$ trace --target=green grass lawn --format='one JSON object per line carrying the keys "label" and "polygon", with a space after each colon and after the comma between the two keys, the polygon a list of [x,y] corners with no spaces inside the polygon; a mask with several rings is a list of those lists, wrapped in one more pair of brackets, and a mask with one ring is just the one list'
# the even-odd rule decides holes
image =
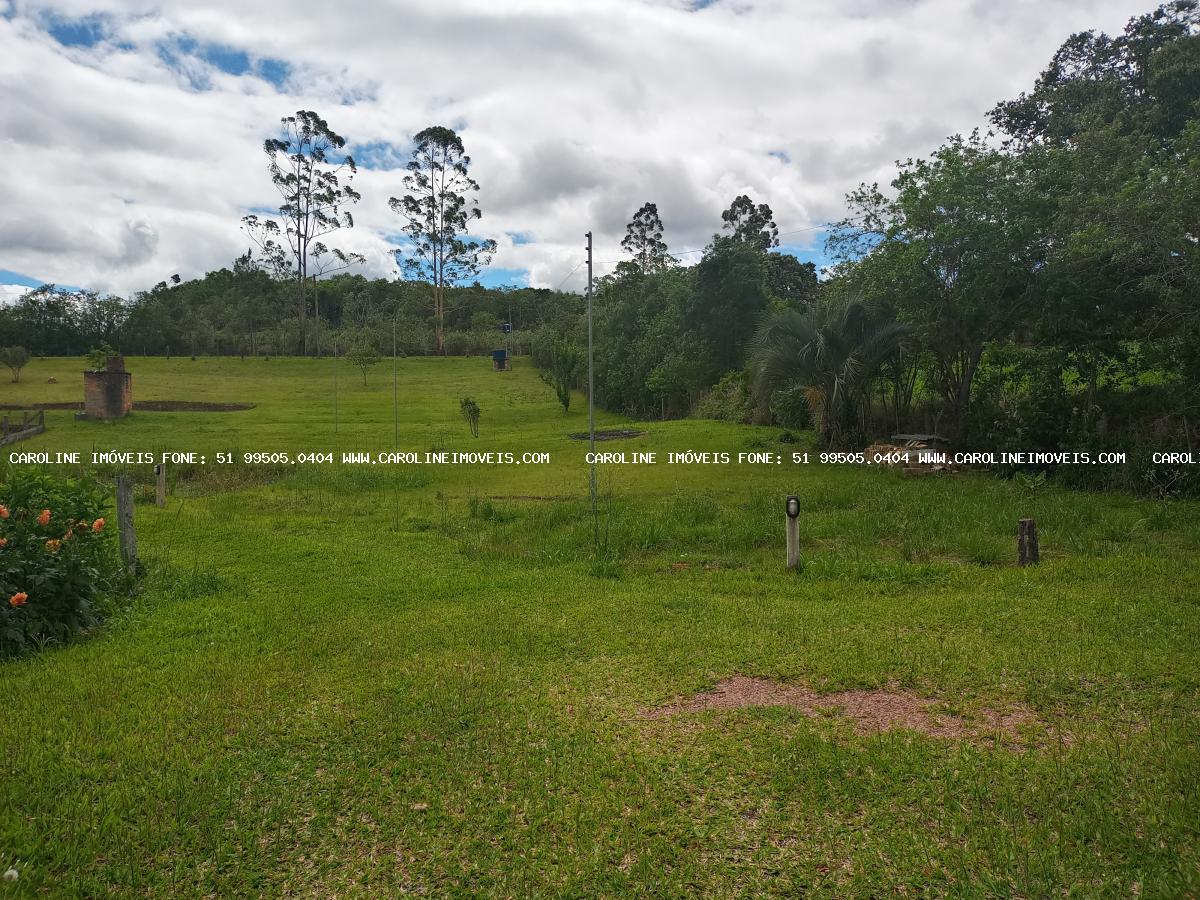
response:
{"label": "green grass lawn", "polygon": [[[581,398],[566,417],[524,359],[509,373],[491,373],[489,359],[404,359],[398,366],[400,448],[551,452],[550,466],[214,466],[216,452],[381,450],[394,448],[391,361],[367,375],[332,360],[132,359],[135,398],[256,403],[254,410],[226,413],[138,413],[119,423],[76,422],[71,411],[47,412],[48,433],[2,450],[198,450],[207,465],[175,470],[168,507],[138,506],[138,537],[148,573],[143,592],[95,637],[0,667],[0,869],[16,865],[20,881],[0,884],[1,896],[684,896],[1196,896],[1200,881],[1200,506],[1085,493],[976,475],[904,480],[895,471],[825,466],[604,466],[600,473],[601,554],[593,553],[583,444],[567,437],[587,427]],[[965,718],[1007,704],[1025,704],[1040,720],[1026,745],[946,740],[903,729],[860,736],[838,715],[811,718],[787,707],[711,711],[647,720],[642,711],[711,687],[734,672],[806,684],[823,691],[891,686],[936,699]],[[773,430],[699,421],[634,424],[600,413],[601,426],[645,428],[646,436],[604,445],[604,450],[801,450]],[[82,360],[34,360],[16,385],[0,384],[2,404],[79,400]],[[783,571],[783,496],[802,496],[802,573]],[[1037,517],[1044,562],[1026,570],[1014,566],[1016,519]],[[483,409],[480,437],[471,438],[457,405],[468,394]]]}

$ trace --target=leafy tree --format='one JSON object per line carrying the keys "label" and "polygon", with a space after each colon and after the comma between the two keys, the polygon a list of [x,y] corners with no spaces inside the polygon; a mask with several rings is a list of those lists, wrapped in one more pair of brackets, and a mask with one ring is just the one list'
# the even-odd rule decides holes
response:
{"label": "leafy tree", "polygon": [[881,318],[862,300],[834,297],[802,313],[794,310],[774,311],[756,332],[751,345],[749,367],[760,402],[766,405],[777,391],[804,388],[814,419],[818,422],[821,446],[837,448],[852,447],[861,437],[859,425],[863,405],[884,362],[900,351],[907,339],[907,329],[898,323]]}
{"label": "leafy tree", "polygon": [[1147,14],[1130,19],[1123,33],[1115,37],[1090,31],[1073,34],[1059,49],[1030,92],[997,105],[990,114],[992,122],[1021,148],[1036,144],[1061,147],[1071,145],[1082,131],[1102,125],[1117,125],[1122,131],[1144,131],[1165,137],[1177,134],[1196,113],[1195,104],[1200,95],[1200,5],[1194,0],[1173,0]]}
{"label": "leafy tree", "polygon": [[767,286],[770,294],[788,306],[799,309],[815,301],[819,286],[815,264],[808,262],[802,262],[791,254],[775,252],[767,254],[766,259]]}
{"label": "leafy tree", "polygon": [[687,415],[701,397],[704,390],[716,377],[709,350],[703,340],[690,333],[685,333],[666,344],[667,351],[652,369],[646,380],[646,387],[660,404],[660,413],[663,419],[673,415]]}
{"label": "leafy tree", "polygon": [[771,207],[765,203],[755,206],[748,196],[740,194],[722,214],[723,229],[731,232],[733,240],[747,243],[765,253],[770,249],[778,246],[778,229],[774,221]]}
{"label": "leafy tree", "polygon": [[[1100,376],[1127,368],[1134,355],[1163,351],[1175,359],[1166,365],[1183,374],[1189,366],[1169,349],[1200,324],[1194,297],[1199,287],[1196,223],[1200,210],[1200,169],[1195,161],[1200,137],[1200,8],[1194,0],[1177,0],[1130,20],[1123,33],[1114,37],[1089,31],[1071,36],[1059,49],[1031,92],[996,106],[990,117],[1018,149],[1051,148],[1042,156],[1052,177],[1053,217],[1046,227],[1049,251],[1039,314],[1031,325],[1035,340],[1062,348],[1087,387],[1083,405],[1089,419],[1097,417]],[[1197,398],[1200,384],[1185,376],[1185,390],[1179,396],[1184,409]]]}
{"label": "leafy tree", "polygon": [[[12,343],[26,346],[34,355],[49,356],[71,356],[83,354],[91,344],[91,339],[85,332],[85,309],[101,302],[96,294],[88,291],[62,289],[50,283],[28,291],[18,298],[15,304],[0,311],[8,327],[6,336]],[[118,312],[123,316],[123,308],[119,307]]]}
{"label": "leafy tree", "polygon": [[242,219],[244,228],[263,253],[263,267],[280,279],[290,277],[295,281],[297,315],[299,326],[299,353],[307,354],[308,338],[306,326],[308,280],[364,262],[364,256],[328,247],[322,238],[338,229],[354,227],[353,217],[347,207],[361,199],[351,184],[357,168],[350,154],[338,155],[347,142],[315,112],[302,110],[281,119],[281,138],[270,138],[263,142],[271,180],[280,194],[279,221],[250,214]]}
{"label": "leafy tree", "polygon": [[1052,211],[1036,154],[1012,155],[993,149],[976,133],[966,138],[955,136],[928,160],[908,160],[893,183],[897,196],[887,199],[876,186],[864,186],[847,197],[854,214],[831,234],[829,248],[845,257],[865,256],[855,269],[867,298],[890,297],[901,319],[916,328],[933,361],[931,379],[945,403],[954,437],[966,437],[971,388],[985,347],[990,341],[1012,337],[1031,311],[1048,254],[1046,222]]}
{"label": "leafy tree", "polygon": [[743,366],[745,348],[768,304],[766,265],[761,247],[753,242],[740,240],[735,237],[715,237],[692,275],[694,288],[685,307],[686,327],[701,338],[711,357],[712,379],[731,369],[739,369]]}
{"label": "leafy tree", "polygon": [[452,129],[433,125],[414,136],[414,147],[403,183],[408,193],[401,198],[390,197],[389,206],[408,221],[403,229],[411,244],[410,252],[396,251],[397,260],[408,277],[427,280],[433,288],[433,309],[436,322],[436,353],[445,354],[445,305],[447,288],[466,278],[476,276],[489,261],[496,248],[495,240],[465,240],[470,221],[482,216],[473,195],[480,187],[469,175],[470,159],[459,136]]}
{"label": "leafy tree", "polygon": [[20,370],[30,361],[30,355],[27,349],[21,346],[7,346],[0,349],[0,362],[11,370],[13,383],[19,382]]}
{"label": "leafy tree", "polygon": [[633,265],[644,275],[669,268],[675,263],[668,253],[667,245],[663,240],[663,226],[655,203],[647,202],[636,213],[627,227],[627,233],[621,244],[622,248],[633,257]]}
{"label": "leafy tree", "polygon": [[101,342],[112,342],[117,340],[117,335],[128,314],[126,303],[122,298],[114,296],[103,296],[87,291],[76,292],[74,300],[76,327],[82,339],[91,345]]}
{"label": "leafy tree", "polygon": [[[705,358],[707,354],[693,334],[688,336],[684,311],[692,286],[691,269],[673,268],[645,277],[634,264],[598,280],[594,317],[596,403],[633,415],[645,415],[662,409],[664,405],[663,382],[652,388],[648,382],[655,369],[681,345],[688,344],[693,358]],[[672,396],[679,402],[679,384],[672,378]]]}

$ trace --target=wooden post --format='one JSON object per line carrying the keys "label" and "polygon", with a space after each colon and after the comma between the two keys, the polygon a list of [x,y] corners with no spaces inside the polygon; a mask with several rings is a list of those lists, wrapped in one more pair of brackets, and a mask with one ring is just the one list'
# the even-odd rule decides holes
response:
{"label": "wooden post", "polygon": [[166,475],[164,462],[155,465],[156,485],[156,491],[155,502],[157,507],[161,508],[165,506],[166,500]]}
{"label": "wooden post", "polygon": [[787,569],[791,570],[797,568],[799,564],[799,498],[793,495],[787,498],[785,510],[787,556]]}
{"label": "wooden post", "polygon": [[1036,523],[1033,518],[1023,518],[1018,521],[1018,565],[1023,567],[1039,563],[1039,547]]}
{"label": "wooden post", "polygon": [[127,475],[118,475],[116,481],[116,497],[117,519],[121,556],[127,572],[132,575],[136,573],[138,563],[136,539],[134,524],[134,503],[132,482]]}

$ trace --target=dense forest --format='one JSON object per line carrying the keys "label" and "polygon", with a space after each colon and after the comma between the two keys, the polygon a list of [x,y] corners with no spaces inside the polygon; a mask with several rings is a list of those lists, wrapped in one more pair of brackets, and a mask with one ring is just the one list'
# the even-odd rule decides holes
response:
{"label": "dense forest", "polygon": [[[734,197],[698,263],[686,267],[669,252],[657,206],[648,201],[633,216],[622,244],[628,258],[595,284],[596,400],[608,408],[643,417],[705,416],[815,428],[825,447],[858,447],[871,438],[906,431],[937,432],[964,446],[1040,449],[1142,445],[1181,450],[1195,447],[1200,407],[1200,17],[1195,0],[1178,0],[1131,20],[1121,34],[1081,33],[1069,37],[1028,92],[995,105],[981,131],[952,137],[926,157],[901,161],[891,185],[862,185],[847,194],[847,218],[829,227],[828,252],[837,263],[822,275],[778,249],[778,230],[768,203]],[[405,196],[390,203],[407,224],[397,257],[404,279],[366,279],[352,272],[357,259],[324,244],[339,227],[351,227],[353,159],[329,162],[345,141],[312,112],[284,119],[284,138],[266,141],[272,176],[282,195],[279,220],[245,219],[252,250],[231,266],[196,280],[158,285],[127,300],[42,287],[0,312],[0,345],[23,345],[38,355],[81,354],[105,342],[129,354],[346,354],[355,349],[404,354],[485,352],[510,340],[518,352],[529,352],[563,399],[585,382],[583,297],[544,289],[485,289],[475,279],[495,245],[466,235],[479,213],[461,141],[448,129],[433,127],[416,136]],[[309,197],[295,194],[296,173],[320,176]],[[1146,472],[1136,476],[1171,486],[1187,481],[1176,473]],[[438,206],[435,183],[452,202]]]}
{"label": "dense forest", "polygon": [[[274,279],[245,256],[229,267],[175,285],[161,284],[128,300],[46,286],[31,291],[0,312],[0,344],[21,344],[37,355],[82,355],[105,343],[129,355],[191,356],[208,355],[294,355],[299,352],[293,283]],[[394,331],[398,353],[406,355],[435,353],[434,325],[429,314],[430,285],[418,281],[369,279],[356,274],[339,273],[309,285],[307,301],[312,305],[305,324],[309,356],[345,355],[354,346],[367,344],[381,354],[391,355]],[[445,352],[453,355],[478,354],[507,344],[503,324],[512,321],[517,347],[529,353],[530,330],[547,323],[574,321],[584,308],[583,298],[576,294],[529,288],[486,289],[477,284],[448,288],[445,318]]]}

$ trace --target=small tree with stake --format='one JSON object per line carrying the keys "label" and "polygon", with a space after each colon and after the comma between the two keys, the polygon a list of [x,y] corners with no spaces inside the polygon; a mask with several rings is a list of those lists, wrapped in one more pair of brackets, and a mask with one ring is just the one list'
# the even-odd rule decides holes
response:
{"label": "small tree with stake", "polygon": [[363,385],[366,386],[368,369],[380,362],[380,356],[373,346],[366,341],[359,341],[352,346],[345,358],[360,369],[363,377]]}
{"label": "small tree with stake", "polygon": [[577,381],[581,367],[581,354],[579,348],[563,337],[551,346],[548,371],[540,372],[542,380],[553,387],[565,414],[570,411],[571,393]]}
{"label": "small tree with stake", "polygon": [[480,409],[477,403],[470,397],[460,399],[460,410],[462,416],[469,426],[473,437],[478,437],[479,433],[479,429]]}

